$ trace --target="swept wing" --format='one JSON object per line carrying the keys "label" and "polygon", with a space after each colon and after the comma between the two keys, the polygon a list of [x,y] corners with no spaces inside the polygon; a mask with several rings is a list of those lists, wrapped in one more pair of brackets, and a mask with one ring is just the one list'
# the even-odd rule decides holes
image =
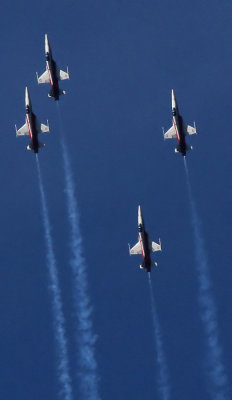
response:
{"label": "swept wing", "polygon": [[16,131],[16,136],[22,136],[29,135],[29,131],[27,123],[25,123],[18,131],[16,126],[15,125]]}
{"label": "swept wing", "polygon": [[168,131],[164,133],[164,139],[169,139],[176,138],[176,134],[174,126],[172,124],[172,126]]}
{"label": "swept wing", "polygon": [[138,254],[142,254],[140,242],[137,242],[136,245],[131,248],[129,248],[129,251],[130,255]]}

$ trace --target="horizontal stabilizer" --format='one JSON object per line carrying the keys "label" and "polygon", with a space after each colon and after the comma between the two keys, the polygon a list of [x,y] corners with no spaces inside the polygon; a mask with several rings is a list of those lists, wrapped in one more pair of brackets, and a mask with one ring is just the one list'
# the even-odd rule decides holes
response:
{"label": "horizontal stabilizer", "polygon": [[60,95],[65,94],[66,94],[66,91],[61,89],[59,89],[59,93]]}
{"label": "horizontal stabilizer", "polygon": [[158,263],[157,262],[153,262],[152,265],[153,267],[157,267],[158,265]]}
{"label": "horizontal stabilizer", "polygon": [[53,87],[52,86],[49,92],[48,95],[49,98],[54,97]]}

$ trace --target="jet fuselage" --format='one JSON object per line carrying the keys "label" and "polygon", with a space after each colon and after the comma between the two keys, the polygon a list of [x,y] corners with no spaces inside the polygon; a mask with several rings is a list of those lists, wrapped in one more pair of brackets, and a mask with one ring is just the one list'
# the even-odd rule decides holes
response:
{"label": "jet fuselage", "polygon": [[56,63],[53,59],[52,56],[51,51],[49,48],[49,52],[46,53],[46,67],[49,75],[49,79],[51,87],[51,89],[49,93],[49,97],[54,97],[55,100],[59,100],[60,91],[57,76],[57,68]]}
{"label": "jet fuselage", "polygon": [[29,106],[26,106],[26,121],[28,126],[29,134],[29,135],[31,142],[29,145],[29,148],[35,152],[33,153],[38,153],[39,145],[37,128],[36,127],[36,118],[35,114],[31,111]]}
{"label": "jet fuselage", "polygon": [[23,126],[18,130],[16,126],[15,125],[16,131],[16,137],[25,136],[29,135],[30,143],[27,147],[27,150],[31,150],[35,153],[38,153],[40,147],[44,147],[44,144],[39,142],[38,138],[38,134],[42,132],[49,132],[49,125],[47,125],[40,123],[39,122],[36,116],[33,112],[32,109],[32,105],[29,94],[28,88],[26,86],[25,91],[25,105],[26,113],[25,122]]}
{"label": "jet fuselage", "polygon": [[143,259],[142,264],[141,263],[139,268],[144,269],[148,272],[150,272],[152,266],[158,266],[157,262],[153,262],[151,259],[151,252],[161,251],[161,243],[160,239],[158,244],[154,242],[149,240],[149,237],[147,232],[146,232],[144,223],[141,210],[141,206],[139,204],[138,209],[138,242],[131,248],[129,244],[129,253],[130,255],[139,254],[141,255]]}
{"label": "jet fuselage", "polygon": [[183,119],[179,114],[178,109],[174,107],[172,110],[173,118],[173,123],[175,130],[178,143],[177,151],[178,151],[184,156],[186,156],[187,147],[185,137],[185,125]]}
{"label": "jet fuselage", "polygon": [[48,94],[48,97],[52,97],[56,100],[59,100],[60,95],[67,93],[59,87],[59,80],[64,80],[69,79],[69,74],[67,68],[67,72],[58,69],[57,65],[53,58],[47,34],[45,34],[45,51],[46,65],[46,69],[44,73],[39,77],[37,73],[37,80],[38,84],[47,83],[49,83],[51,88]]}
{"label": "jet fuselage", "polygon": [[25,97],[26,117],[26,121],[28,129],[29,137],[31,141],[31,142],[27,148],[34,151],[34,153],[38,153],[39,146],[38,137],[38,133],[36,124],[37,120],[35,115],[32,110],[32,106],[29,94],[28,88],[26,86],[25,93]]}
{"label": "jet fuselage", "polygon": [[149,238],[148,234],[145,230],[143,221],[138,225],[139,237],[139,242],[141,247],[141,251],[143,259],[143,264],[142,262],[141,267],[145,269],[148,272],[152,271],[151,270],[151,265],[152,265],[150,253]]}

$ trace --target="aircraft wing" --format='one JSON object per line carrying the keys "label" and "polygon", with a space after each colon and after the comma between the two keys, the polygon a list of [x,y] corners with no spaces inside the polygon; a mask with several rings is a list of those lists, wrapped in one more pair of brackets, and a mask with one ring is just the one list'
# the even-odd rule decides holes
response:
{"label": "aircraft wing", "polygon": [[16,136],[22,136],[29,135],[29,131],[27,123],[25,123],[18,131],[16,127]]}
{"label": "aircraft wing", "polygon": [[186,130],[186,134],[189,135],[196,134],[197,132],[196,131],[196,127],[195,126],[193,127],[189,125],[187,125]]}
{"label": "aircraft wing", "polygon": [[69,75],[68,71],[66,72],[61,70],[57,70],[57,79],[62,80],[64,80],[69,79]]}
{"label": "aircraft wing", "polygon": [[47,69],[39,78],[37,74],[37,78],[38,84],[44,83],[48,83],[50,82],[49,78],[49,74]]}
{"label": "aircraft wing", "polygon": [[36,124],[37,132],[40,133],[45,133],[49,132],[49,125],[47,121],[47,125],[46,125],[42,123],[40,123],[37,119]]}
{"label": "aircraft wing", "polygon": [[171,139],[176,137],[176,134],[174,126],[172,124],[172,126],[168,131],[164,133],[164,139]]}
{"label": "aircraft wing", "polygon": [[45,133],[49,132],[49,125],[46,125],[42,123],[40,123],[40,131],[41,133]]}
{"label": "aircraft wing", "polygon": [[129,248],[130,255],[138,254],[142,254],[141,249],[141,247],[139,242],[137,242],[135,246],[130,249]]}
{"label": "aircraft wing", "polygon": [[161,241],[158,242],[160,243],[152,242],[151,243],[150,247],[152,252],[161,251]]}

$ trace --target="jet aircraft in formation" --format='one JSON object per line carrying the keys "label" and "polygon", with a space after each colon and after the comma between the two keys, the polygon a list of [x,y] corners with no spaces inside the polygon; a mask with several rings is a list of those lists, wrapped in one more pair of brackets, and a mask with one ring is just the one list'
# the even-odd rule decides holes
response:
{"label": "jet aircraft in formation", "polygon": [[[32,106],[28,89],[26,86],[25,93],[26,119],[25,123],[18,131],[16,125],[16,137],[28,135],[31,141],[27,148],[28,150],[32,150],[36,153],[38,153],[40,147],[46,146],[38,140],[38,134],[42,132],[49,132],[49,124],[46,125],[39,122],[32,110]],[[161,251],[161,240],[157,243],[149,240],[148,232],[146,232],[141,210],[141,206],[138,206],[138,229],[139,233],[138,242],[131,248],[129,247],[129,255],[142,254],[143,261],[140,265],[140,268],[150,272],[152,266],[157,266],[157,262],[153,262],[151,259],[151,252]],[[69,73],[58,69],[55,61],[53,60],[52,53],[47,34],[45,34],[45,43],[46,71],[39,77],[37,77],[38,84],[45,83],[50,83],[51,89],[47,97],[52,97],[56,100],[59,100],[59,96],[66,93],[64,90],[60,89],[58,81],[61,80],[69,79]],[[164,133],[164,139],[176,138],[178,142],[178,146],[175,148],[175,152],[179,152],[184,156],[186,156],[186,151],[194,148],[186,144],[186,135],[197,134],[196,129],[195,122],[193,127],[185,124],[182,117],[179,113],[179,111],[174,92],[172,89],[172,103],[173,125],[168,131]]]}
{"label": "jet aircraft in formation", "polygon": [[32,106],[29,94],[28,88],[26,87],[25,92],[25,96],[26,118],[26,122],[18,131],[16,126],[15,125],[16,131],[16,137],[28,135],[31,141],[29,145],[27,146],[27,150],[32,150],[35,152],[33,153],[38,153],[39,148],[45,146],[44,144],[38,141],[38,134],[44,132],[49,132],[49,126],[47,121],[47,125],[44,124],[39,122],[35,114],[34,114],[32,110]]}
{"label": "jet aircraft in formation", "polygon": [[58,81],[60,80],[64,80],[69,79],[69,76],[68,67],[66,72],[58,69],[58,68],[55,61],[53,60],[51,48],[49,43],[47,34],[45,34],[45,46],[46,66],[46,70],[39,78],[37,73],[37,78],[38,84],[46,83],[50,83],[51,88],[49,94],[48,92],[48,97],[54,97],[55,100],[59,100],[59,96],[66,93],[65,91],[59,88],[59,84]]}
{"label": "jet aircraft in formation", "polygon": [[139,204],[138,209],[138,233],[139,231],[138,241],[131,249],[129,244],[129,254],[132,255],[137,254],[141,254],[143,259],[142,265],[141,263],[139,268],[144,269],[148,272],[150,272],[152,266],[158,266],[157,262],[152,262],[151,257],[151,252],[161,251],[161,242],[159,238],[159,243],[154,242],[149,240],[149,237],[147,232],[146,232],[143,218],[142,216],[141,207]]}
{"label": "jet aircraft in formation", "polygon": [[172,105],[173,123],[172,127],[166,132],[164,134],[164,139],[169,139],[176,138],[178,142],[178,146],[175,149],[175,153],[179,152],[184,156],[186,156],[186,151],[191,149],[192,151],[193,147],[186,144],[186,135],[189,135],[196,134],[196,126],[193,127],[184,123],[183,119],[179,113],[179,111],[177,103],[174,92],[172,89]]}
{"label": "jet aircraft in formation", "polygon": [[[32,112],[32,106],[29,94],[28,88],[26,86],[25,95],[26,117],[26,122],[18,131],[16,126],[16,137],[28,135],[31,140],[30,144],[27,147],[28,150],[33,150],[35,154],[39,152],[39,148],[46,146],[44,144],[38,141],[38,134],[42,132],[49,132],[49,126],[38,122],[36,115]],[[46,70],[39,78],[37,73],[37,79],[38,83],[50,83],[51,89],[48,95],[50,97],[54,97],[55,100],[59,100],[59,96],[62,94],[65,94],[65,91],[60,89],[59,86],[58,81],[61,80],[69,79],[69,73],[58,69],[55,62],[52,57],[51,49],[49,43],[47,34],[45,34],[45,44],[46,66]]]}

